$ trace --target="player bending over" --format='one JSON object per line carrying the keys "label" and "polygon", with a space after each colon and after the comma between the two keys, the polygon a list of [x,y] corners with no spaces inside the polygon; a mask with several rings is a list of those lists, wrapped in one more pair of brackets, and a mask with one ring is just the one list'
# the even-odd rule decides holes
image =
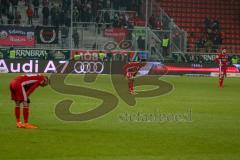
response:
{"label": "player bending over", "polygon": [[226,54],[226,49],[223,49],[222,52],[217,55],[215,60],[216,62],[219,66],[219,87],[222,88],[223,86],[224,78],[225,78],[227,73],[228,57]]}
{"label": "player bending over", "polygon": [[[47,76],[44,76],[40,74],[28,74],[30,75],[26,75],[18,76],[11,80],[10,85],[11,97],[14,102],[15,100],[15,114],[18,128],[36,128],[38,127],[28,123],[29,113],[29,107],[30,101],[29,97],[34,90],[38,87],[41,86],[43,87],[49,84],[49,80]],[[23,105],[23,112],[24,124],[21,122],[20,117],[20,106],[21,102]]]}
{"label": "player bending over", "polygon": [[128,87],[129,91],[131,94],[135,94],[134,87],[134,79],[136,76],[141,67],[142,67],[145,65],[141,62],[130,62],[126,64],[125,64],[123,68],[124,72],[124,75],[127,80],[128,80]]}

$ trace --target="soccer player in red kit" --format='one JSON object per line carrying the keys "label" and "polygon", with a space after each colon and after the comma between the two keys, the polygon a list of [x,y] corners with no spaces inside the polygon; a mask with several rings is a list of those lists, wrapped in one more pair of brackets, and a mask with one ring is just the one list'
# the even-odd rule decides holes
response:
{"label": "soccer player in red kit", "polygon": [[222,52],[217,55],[215,60],[218,65],[219,65],[219,87],[221,88],[223,87],[223,83],[224,79],[226,76],[227,70],[228,60],[228,56],[226,54],[226,49],[223,49]]}
{"label": "soccer player in red kit", "polygon": [[[47,78],[46,76],[39,74],[28,74],[30,75],[26,75],[18,76],[11,80],[10,85],[11,97],[14,102],[15,100],[15,114],[18,128],[36,128],[38,127],[28,123],[29,113],[29,107],[30,101],[29,97],[37,87],[41,86],[43,87],[49,84],[48,76]],[[23,105],[23,112],[24,124],[21,122],[20,117],[20,106],[21,102]]]}
{"label": "soccer player in red kit", "polygon": [[128,85],[129,91],[131,94],[135,94],[134,87],[134,79],[136,75],[140,69],[140,68],[144,66],[145,65],[141,62],[130,62],[126,64],[125,64],[123,68],[124,72],[124,75],[128,81]]}

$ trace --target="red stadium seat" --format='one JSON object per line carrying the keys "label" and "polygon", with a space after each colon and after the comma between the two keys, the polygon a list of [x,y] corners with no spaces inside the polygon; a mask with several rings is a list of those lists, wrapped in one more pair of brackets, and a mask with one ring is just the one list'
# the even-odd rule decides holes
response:
{"label": "red stadium seat", "polygon": [[[225,47],[232,47],[232,45],[237,46],[240,46],[240,23],[237,20],[239,19],[240,1],[235,1],[211,0],[162,0],[160,4],[164,6],[169,6],[164,8],[167,12],[170,11],[171,15],[176,21],[179,26],[188,32],[192,33],[193,37],[188,40],[192,43],[197,40],[195,38],[199,38],[201,34],[204,30],[204,19],[207,17],[218,20],[220,24],[221,31],[225,34],[223,37],[223,43],[228,45]],[[193,48],[194,46],[189,45]],[[239,47],[238,52],[240,49]]]}

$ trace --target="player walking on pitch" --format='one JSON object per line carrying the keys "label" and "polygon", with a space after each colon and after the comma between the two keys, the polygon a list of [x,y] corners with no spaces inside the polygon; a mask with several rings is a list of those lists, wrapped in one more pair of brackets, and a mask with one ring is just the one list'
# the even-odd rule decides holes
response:
{"label": "player walking on pitch", "polygon": [[[26,128],[33,129],[31,128],[36,128],[38,127],[31,124],[28,123],[29,115],[29,109],[30,99],[28,98],[35,89],[40,86],[44,87],[45,86],[49,84],[49,78],[40,74],[29,74],[31,75],[26,75],[18,76],[11,80],[10,85],[11,97],[14,102],[15,100],[15,114],[18,128]],[[20,117],[20,106],[21,102],[23,105],[23,110],[24,124],[21,122]]]}
{"label": "player walking on pitch", "polygon": [[228,56],[226,54],[226,49],[223,49],[222,52],[217,55],[215,60],[216,62],[217,64],[218,62],[219,68],[219,87],[222,88],[223,86],[224,79],[226,76],[227,72]]}

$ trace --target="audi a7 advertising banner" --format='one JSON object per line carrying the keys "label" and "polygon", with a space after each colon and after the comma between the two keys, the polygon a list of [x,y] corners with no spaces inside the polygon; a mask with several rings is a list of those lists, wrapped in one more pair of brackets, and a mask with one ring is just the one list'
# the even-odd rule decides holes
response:
{"label": "audi a7 advertising banner", "polygon": [[[127,63],[123,61],[116,61],[112,62],[106,61],[78,61],[56,60],[24,60],[0,59],[0,72],[3,73],[48,73],[81,74],[123,74],[123,66]],[[168,74],[181,75],[185,75],[189,74],[194,75],[201,75],[216,76],[219,70],[217,66],[212,64],[210,65],[205,65],[183,64],[178,64],[174,63],[170,64],[163,64],[160,62],[146,62],[138,71],[137,76],[152,75],[164,75]],[[227,69],[227,73],[228,73],[235,77],[240,77],[240,67],[237,63],[237,65],[229,65]]]}
{"label": "audi a7 advertising banner", "polygon": [[[123,74],[123,66],[127,63],[123,61],[108,62],[110,61],[77,61],[55,60],[13,60],[9,59],[5,60],[4,59],[0,59],[0,72],[3,73],[48,73],[79,74]],[[141,76],[151,74],[165,74],[166,72],[166,67],[160,63],[158,62],[147,62],[139,71],[139,76]]]}
{"label": "audi a7 advertising banner", "polygon": [[34,31],[34,27],[30,27],[12,26],[0,26],[0,45],[3,46],[22,46],[33,47],[35,44]]}
{"label": "audi a7 advertising banner", "polygon": [[76,61],[56,60],[13,60],[9,59],[5,60],[4,59],[0,59],[0,72],[3,73],[62,73],[66,74],[70,73],[75,74],[83,74],[87,73],[92,74],[109,74],[110,72],[110,64],[109,62],[91,61]]}

